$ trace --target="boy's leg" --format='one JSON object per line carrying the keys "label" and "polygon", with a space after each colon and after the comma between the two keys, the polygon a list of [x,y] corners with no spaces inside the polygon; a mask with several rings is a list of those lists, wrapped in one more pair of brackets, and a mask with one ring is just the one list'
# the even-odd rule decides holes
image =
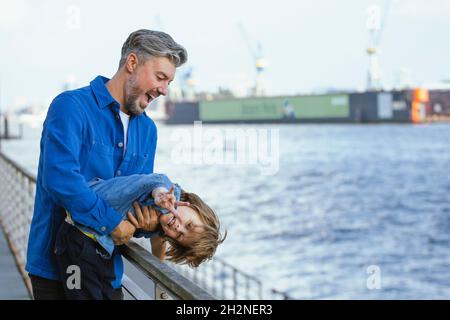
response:
{"label": "boy's leg", "polygon": [[113,291],[111,284],[115,277],[114,270],[113,259],[106,257],[104,249],[93,240],[86,236],[80,231],[74,227],[64,222],[57,236],[55,247],[56,260],[61,277],[65,293],[66,299],[77,300],[95,300],[112,299]]}

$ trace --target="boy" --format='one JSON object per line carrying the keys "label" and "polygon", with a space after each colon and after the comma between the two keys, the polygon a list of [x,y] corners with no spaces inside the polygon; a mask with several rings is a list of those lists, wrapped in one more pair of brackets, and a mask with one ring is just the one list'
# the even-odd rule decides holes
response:
{"label": "boy", "polygon": [[[225,237],[221,238],[219,221],[214,211],[195,194],[182,191],[178,184],[174,184],[163,174],[138,174],[129,176],[118,177],[107,180],[95,179],[89,183],[90,187],[115,210],[122,215],[122,219],[128,218],[133,224],[137,225],[135,216],[140,214],[138,206],[133,206],[136,200],[141,206],[154,206],[156,210],[155,228],[153,232],[142,232],[137,229],[136,237],[144,236],[152,240],[152,252],[162,260],[167,253],[168,259],[176,263],[186,263],[194,268],[207,259],[211,259],[218,245],[224,241]],[[72,220],[69,211],[67,217],[57,234],[55,248],[56,260],[67,299],[111,299],[113,291],[111,283],[114,279],[114,266],[111,257],[116,248],[113,238],[109,235],[101,235],[91,228],[82,225]],[[71,274],[68,268],[75,265],[80,268],[81,277],[80,286],[75,288],[67,281]],[[166,240],[171,245],[166,252],[165,247]]]}

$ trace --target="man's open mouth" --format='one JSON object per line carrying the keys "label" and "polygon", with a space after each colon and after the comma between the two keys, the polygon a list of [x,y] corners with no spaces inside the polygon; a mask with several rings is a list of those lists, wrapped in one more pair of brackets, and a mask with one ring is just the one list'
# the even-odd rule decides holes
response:
{"label": "man's open mouth", "polygon": [[148,104],[149,103],[157,97],[152,96],[150,93],[146,93],[146,96],[148,100]]}

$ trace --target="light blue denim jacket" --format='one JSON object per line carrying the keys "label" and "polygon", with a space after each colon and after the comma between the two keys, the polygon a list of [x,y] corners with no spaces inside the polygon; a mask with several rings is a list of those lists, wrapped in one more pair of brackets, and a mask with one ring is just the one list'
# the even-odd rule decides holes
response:
{"label": "light blue denim jacket", "polygon": [[[181,192],[181,188],[178,184],[173,184],[165,174],[136,174],[128,176],[117,177],[106,180],[96,178],[89,182],[90,188],[97,193],[99,197],[106,201],[108,205],[122,215],[122,220],[127,219],[127,213],[130,212],[135,216],[135,211],[132,203],[136,201],[142,206],[152,206],[163,214],[168,214],[168,210],[155,205],[154,200],[151,194],[153,190],[159,187],[165,187],[168,191],[174,185],[174,193],[177,201],[180,201]],[[82,225],[74,221],[69,221],[74,223],[77,228],[94,236],[97,241],[108,253],[107,258],[111,257],[115,246],[111,235],[102,235],[91,228]],[[136,232],[135,237],[144,237],[148,238],[158,233],[157,231],[153,232],[141,232]]]}

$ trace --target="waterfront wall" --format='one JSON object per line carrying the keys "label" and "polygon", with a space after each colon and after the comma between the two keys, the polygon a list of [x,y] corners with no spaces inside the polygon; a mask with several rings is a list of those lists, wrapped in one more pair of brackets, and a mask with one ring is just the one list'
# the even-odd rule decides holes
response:
{"label": "waterfront wall", "polygon": [[206,101],[169,103],[167,124],[188,124],[198,120],[207,123],[400,123],[425,122],[430,115],[438,113],[450,116],[450,90],[430,90],[428,101],[428,90],[418,88],[413,90],[381,91],[319,95],[225,99]]}

